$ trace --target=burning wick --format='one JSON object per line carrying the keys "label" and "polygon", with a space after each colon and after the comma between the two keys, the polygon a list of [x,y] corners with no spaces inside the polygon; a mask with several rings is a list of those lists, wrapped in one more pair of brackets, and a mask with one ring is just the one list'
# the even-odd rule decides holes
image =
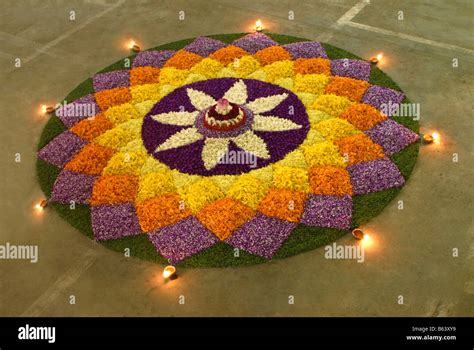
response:
{"label": "burning wick", "polygon": [[55,108],[51,106],[41,105],[41,112],[44,114],[50,114],[54,112]]}
{"label": "burning wick", "polygon": [[140,48],[135,42],[136,41],[131,40],[129,44],[129,48],[134,52],[140,52],[141,49]]}
{"label": "burning wick", "polygon": [[35,207],[38,210],[42,210],[46,207],[48,203],[46,199],[43,199],[40,203],[36,204]]}
{"label": "burning wick", "polygon": [[368,241],[370,238],[368,234],[364,233],[362,229],[357,228],[352,231],[352,235],[358,240],[361,240]]}
{"label": "burning wick", "polygon": [[424,143],[429,144],[434,142],[435,143],[439,143],[440,141],[440,137],[439,133],[435,132],[434,132],[430,134],[425,134],[423,137],[423,139]]}
{"label": "burning wick", "polygon": [[371,58],[370,61],[371,63],[375,64],[379,63],[382,59],[383,58],[383,54],[379,54],[376,56]]}
{"label": "burning wick", "polygon": [[170,265],[168,266],[166,266],[163,271],[163,277],[165,280],[170,279],[168,280],[173,280],[177,278],[176,272],[176,268],[174,266]]}
{"label": "burning wick", "polygon": [[260,19],[256,21],[256,23],[255,28],[256,32],[260,32],[263,31],[263,25],[261,20]]}

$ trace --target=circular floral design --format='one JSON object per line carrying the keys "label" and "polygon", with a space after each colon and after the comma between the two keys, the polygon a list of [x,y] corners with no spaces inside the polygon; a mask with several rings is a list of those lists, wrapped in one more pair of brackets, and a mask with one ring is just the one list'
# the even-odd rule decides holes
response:
{"label": "circular floral design", "polygon": [[[279,160],[303,142],[309,128],[308,118],[304,106],[294,93],[281,87],[256,80],[228,78],[221,78],[202,81],[178,88],[158,102],[144,119],[142,131],[143,142],[149,153],[155,156],[158,160],[172,168],[188,174],[211,175],[235,175],[248,172],[253,169],[263,167]],[[240,108],[245,119],[241,124],[229,129],[231,119],[222,121],[224,129],[218,129],[206,124],[205,120],[211,108],[216,105],[219,99],[224,99],[235,105],[236,109]]]}
{"label": "circular floral design", "polygon": [[405,97],[401,91],[371,83],[371,63],[356,59],[329,59],[325,48],[318,42],[304,41],[281,45],[265,34],[253,33],[242,37],[229,44],[207,37],[198,38],[179,50],[153,50],[141,52],[133,58],[133,67],[99,73],[92,77],[91,91],[59,109],[45,130],[55,134],[40,146],[38,156],[41,182],[53,184],[45,187],[51,203],[67,211],[72,201],[82,209],[64,216],[82,215],[94,238],[117,247],[121,244],[137,244],[137,252],[164,258],[173,265],[211,251],[219,259],[229,258],[215,247],[237,249],[251,256],[270,259],[285,249],[302,250],[301,239],[311,240],[311,236],[296,236],[301,229],[326,230],[327,237],[335,237],[333,232],[343,232],[355,226],[362,199],[402,187],[410,171],[399,171],[407,148],[420,138],[415,132],[383,113],[384,106],[400,104]]}

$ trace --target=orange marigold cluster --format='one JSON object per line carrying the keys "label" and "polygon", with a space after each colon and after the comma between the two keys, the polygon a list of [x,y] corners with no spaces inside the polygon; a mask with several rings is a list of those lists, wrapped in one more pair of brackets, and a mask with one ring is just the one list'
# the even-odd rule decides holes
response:
{"label": "orange marigold cluster", "polygon": [[159,77],[160,69],[158,68],[146,66],[147,67],[138,67],[131,69],[130,74],[130,83],[132,86],[137,85],[159,83]]}
{"label": "orange marigold cluster", "polygon": [[165,67],[173,67],[179,69],[189,69],[199,62],[203,59],[202,57],[198,55],[184,50],[180,50],[172,57],[166,62]]}
{"label": "orange marigold cluster", "polygon": [[330,60],[321,58],[299,58],[294,63],[294,70],[295,74],[323,74],[330,75],[331,73],[330,64]]}
{"label": "orange marigold cluster", "polygon": [[388,118],[381,114],[377,109],[370,105],[366,104],[355,104],[339,116],[339,117],[348,121],[358,129],[363,131],[367,130],[384,120]]}
{"label": "orange marigold cluster", "polygon": [[67,163],[65,167],[66,170],[93,175],[97,175],[101,174],[102,170],[107,166],[108,162],[115,152],[115,151],[109,148],[100,145],[94,144],[87,144],[84,148]]}
{"label": "orange marigold cluster", "polygon": [[183,205],[183,202],[178,194],[174,193],[165,193],[165,194],[145,200],[136,204],[136,210],[140,226],[144,232],[149,232],[175,223],[191,214],[191,210]]}
{"label": "orange marigold cluster", "polygon": [[330,83],[326,87],[325,94],[334,94],[340,96],[344,96],[348,98],[352,101],[356,101],[357,102],[361,100],[363,96],[369,85],[368,82],[360,80],[344,77],[333,77]]}
{"label": "orange marigold cluster", "polygon": [[258,60],[263,66],[279,61],[286,60],[291,60],[292,58],[290,54],[283,48],[279,46],[271,46],[261,50],[254,54],[254,58]]}
{"label": "orange marigold cluster", "polygon": [[90,118],[85,119],[74,125],[70,130],[77,135],[82,138],[86,140],[91,141],[113,127],[113,125],[101,112],[95,116]]}
{"label": "orange marigold cluster", "polygon": [[128,102],[133,98],[128,88],[115,88],[113,89],[100,91],[95,93],[95,98],[97,103],[101,109],[103,111],[115,105],[123,104]]}
{"label": "orange marigold cluster", "polygon": [[347,159],[349,165],[353,165],[358,163],[372,160],[384,157],[383,148],[379,145],[374,143],[369,137],[364,134],[359,134],[357,135],[350,136],[334,141],[334,142],[339,148],[340,154]]}
{"label": "orange marigold cluster", "polygon": [[240,226],[247,221],[254,215],[254,211],[252,209],[237,201],[229,198],[223,198],[212,203],[203,208],[198,214],[198,218],[203,225],[216,235],[219,239],[224,240],[228,237]]}
{"label": "orange marigold cluster", "polygon": [[320,195],[352,195],[352,187],[349,174],[344,168],[332,166],[324,166],[322,167],[317,167],[309,169],[309,180],[312,193]]}
{"label": "orange marigold cluster", "polygon": [[114,204],[134,202],[138,187],[138,178],[134,176],[122,175],[106,175],[98,178],[95,182],[93,188],[91,200],[91,204],[95,205],[104,204]]}
{"label": "orange marigold cluster", "polygon": [[275,217],[292,222],[299,222],[299,221],[304,209],[304,202],[306,197],[305,193],[292,191],[285,189],[271,189],[263,200],[259,203],[258,211],[268,216]]}
{"label": "orange marigold cluster", "polygon": [[246,51],[241,48],[236,46],[231,45],[220,49],[209,55],[209,58],[216,60],[220,62],[224,65],[226,66],[230,63],[231,63],[236,59],[240,58],[248,54]]}

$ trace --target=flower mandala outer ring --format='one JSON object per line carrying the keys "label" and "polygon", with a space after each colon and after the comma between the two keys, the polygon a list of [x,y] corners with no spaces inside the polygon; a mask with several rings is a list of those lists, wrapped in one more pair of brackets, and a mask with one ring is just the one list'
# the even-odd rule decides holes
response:
{"label": "flower mandala outer ring", "polygon": [[[43,132],[38,153],[38,173],[41,185],[53,206],[67,219],[74,215],[73,225],[105,245],[118,250],[131,247],[133,255],[161,262],[191,266],[224,266],[254,263],[295,254],[335,239],[380,211],[404,184],[414,165],[418,149],[417,122],[386,116],[386,106],[401,103],[405,96],[393,83],[390,87],[378,85],[377,75],[384,74],[364,60],[335,57],[332,47],[282,36],[253,33],[229,42],[203,37],[185,44],[169,44],[177,50],[154,49],[137,54],[130,69],[111,69],[95,75],[74,92],[64,113],[56,112]],[[230,131],[213,131],[202,124],[204,112],[222,97],[239,106],[247,118],[244,124]],[[69,208],[72,201],[77,207],[73,214]],[[80,114],[85,110],[93,110],[93,115]],[[240,252],[239,259],[233,257],[237,248]],[[279,44],[274,39],[281,39],[289,44]],[[243,153],[250,157],[230,157]],[[383,75],[383,82],[391,80]]]}

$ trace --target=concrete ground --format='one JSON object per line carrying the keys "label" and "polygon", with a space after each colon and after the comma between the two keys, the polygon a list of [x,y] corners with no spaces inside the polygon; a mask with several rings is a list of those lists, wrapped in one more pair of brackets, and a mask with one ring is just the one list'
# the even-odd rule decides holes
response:
{"label": "concrete ground", "polygon": [[[472,221],[472,114],[474,43],[472,32],[473,5],[471,1],[372,1],[368,4],[358,0],[317,1],[261,0],[144,1],[104,0],[72,1],[24,1],[5,0],[0,4],[1,138],[0,244],[39,244],[39,262],[0,260],[0,316],[94,316],[98,315],[205,316],[344,316],[474,316],[474,227]],[[46,120],[37,113],[40,103],[59,101],[80,82],[100,69],[128,54],[123,44],[133,36],[144,48],[199,35],[248,31],[258,17],[270,31],[325,41],[365,57],[383,51],[385,59],[381,66],[406,92],[412,101],[421,104],[421,131],[438,130],[443,138],[441,144],[422,147],[414,173],[398,198],[366,226],[375,241],[367,250],[364,264],[349,260],[326,260],[322,248],[290,258],[250,267],[219,269],[182,269],[178,280],[165,284],[160,280],[161,266],[120,255],[88,240],[50,209],[39,215],[31,208],[42,196],[35,176],[36,144]],[[14,68],[14,58],[22,58],[22,68]],[[337,243],[352,244],[353,240],[348,235]],[[185,21],[179,21],[177,13],[185,10]],[[68,20],[71,10],[76,11],[76,21]],[[14,163],[15,153],[21,153],[22,162]],[[404,201],[404,210],[397,209],[397,200]],[[288,20],[288,11],[294,11],[295,20]],[[453,58],[458,59],[458,68],[452,66]],[[453,248],[458,248],[459,256],[453,257]],[[458,155],[458,162],[453,162],[453,153]],[[397,18],[403,10],[403,21]]]}

